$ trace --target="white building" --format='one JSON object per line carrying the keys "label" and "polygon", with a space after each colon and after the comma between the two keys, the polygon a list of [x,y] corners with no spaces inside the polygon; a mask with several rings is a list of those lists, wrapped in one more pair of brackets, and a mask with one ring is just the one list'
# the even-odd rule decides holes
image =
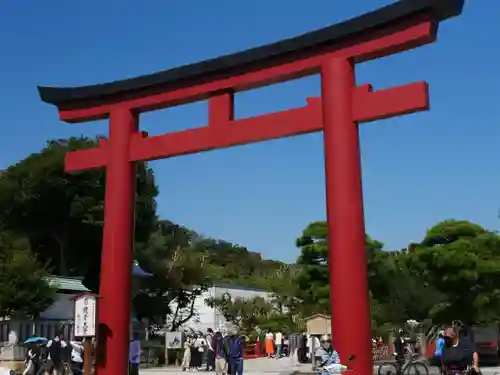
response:
{"label": "white building", "polygon": [[[209,307],[205,302],[207,299],[214,298],[220,298],[226,294],[230,295],[232,299],[238,298],[249,299],[257,297],[261,297],[267,300],[271,300],[271,296],[269,292],[261,289],[249,287],[245,287],[229,284],[217,284],[212,286],[198,297],[196,299],[194,303],[195,315],[182,326],[185,329],[193,329],[191,330],[206,332],[207,328],[217,329],[222,327],[227,323],[221,313],[214,308]],[[171,308],[173,312],[176,308],[176,304],[172,301]],[[167,324],[171,323],[172,316],[167,317]]]}

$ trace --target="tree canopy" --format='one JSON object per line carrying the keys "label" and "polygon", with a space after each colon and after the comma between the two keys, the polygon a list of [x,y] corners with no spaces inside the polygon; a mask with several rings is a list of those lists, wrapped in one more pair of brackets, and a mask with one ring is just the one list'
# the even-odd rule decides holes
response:
{"label": "tree canopy", "polygon": [[54,292],[49,285],[46,278],[48,274],[41,263],[34,258],[29,249],[29,244],[26,238],[19,238],[7,232],[2,232],[0,235],[0,317],[34,317],[51,305],[53,301]]}
{"label": "tree canopy", "polygon": [[[53,273],[65,276],[80,276],[94,263],[99,261],[100,255],[104,209],[105,174],[104,169],[70,173],[64,172],[64,157],[66,152],[74,150],[95,147],[98,141],[86,138],[69,138],[71,139],[50,141],[44,149],[9,167],[3,171],[0,177],[0,228],[25,236],[29,239],[31,250],[41,259],[46,260]],[[139,163],[137,170],[136,235],[137,240],[147,240],[156,219],[156,205],[155,198],[158,192],[152,171],[143,164]]]}
{"label": "tree canopy", "polygon": [[[215,307],[230,321],[245,331],[255,328],[295,331],[303,329],[303,318],[314,313],[329,313],[328,232],[326,222],[313,222],[306,227],[296,242],[300,254],[294,264],[265,259],[261,255],[246,248],[226,241],[202,236],[193,230],[156,216],[156,199],[158,192],[153,172],[145,163],[138,163],[136,175],[136,205],[134,257],[152,277],[135,280],[133,298],[136,315],[161,325],[166,314],[171,329],[175,329],[197,314],[193,303],[211,284],[228,283],[259,288],[270,292],[267,299],[238,300],[226,296],[206,300],[208,304]],[[50,141],[42,150],[7,168],[0,176],[0,316],[34,316],[52,303],[53,292],[47,283],[47,276],[52,275],[84,277],[85,285],[97,292],[99,280],[105,183],[104,169],[70,173],[64,172],[64,156],[67,151],[95,147],[97,140],[82,137]],[[500,235],[466,220],[445,220],[428,229],[423,239],[403,249],[384,249],[383,243],[366,235],[366,248],[373,329],[380,332],[411,319],[439,324],[458,319],[469,324],[485,325],[500,322]]]}
{"label": "tree canopy", "polygon": [[[372,322],[375,330],[392,325],[401,325],[410,318],[420,321],[431,320],[436,324],[446,324],[456,318],[468,324],[491,324],[500,322],[500,287],[495,280],[500,280],[500,237],[497,233],[489,231],[476,224],[467,221],[445,220],[430,228],[421,243],[410,244],[409,248],[396,251],[384,251],[382,243],[366,237],[366,248],[368,263],[368,276],[372,309]],[[316,312],[329,312],[329,287],[327,262],[327,231],[325,222],[310,223],[297,242],[301,252],[296,263],[302,267],[297,279],[299,287],[298,294],[303,302],[302,308],[310,314]]]}
{"label": "tree canopy", "polygon": [[[105,169],[100,169],[71,173],[64,172],[64,158],[68,151],[93,147],[97,146],[97,140],[81,137],[49,141],[43,149],[8,167],[0,176],[0,232],[24,239],[22,250],[18,245],[4,256],[16,256],[19,261],[29,256],[44,263],[35,261],[22,263],[26,270],[41,269],[32,273],[32,278],[41,281],[44,286],[43,275],[75,276],[84,278],[84,284],[92,290],[98,292],[104,208],[105,180]],[[136,175],[135,240],[135,257],[146,271],[154,276],[135,283],[134,302],[136,314],[141,317],[162,317],[169,312],[175,316],[173,327],[179,325],[193,314],[193,302],[210,282],[231,282],[257,285],[262,278],[281,266],[281,262],[263,260],[261,255],[225,241],[202,237],[194,231],[166,220],[160,220],[156,214],[156,198],[158,191],[152,170],[143,163],[138,163]],[[33,304],[28,303],[26,309],[38,309],[51,299],[50,289],[47,293],[48,300],[41,299]],[[13,290],[5,289],[4,296],[18,295]],[[11,314],[14,310],[3,303],[2,308]],[[17,305],[14,300],[12,307],[28,301],[24,296]],[[3,275],[12,275],[14,271],[6,271]],[[2,267],[16,267],[3,263]]]}

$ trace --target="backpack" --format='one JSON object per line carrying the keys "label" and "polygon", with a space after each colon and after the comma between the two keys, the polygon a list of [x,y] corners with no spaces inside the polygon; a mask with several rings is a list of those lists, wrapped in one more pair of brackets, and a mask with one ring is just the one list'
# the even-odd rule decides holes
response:
{"label": "backpack", "polygon": [[62,359],[62,348],[61,341],[57,341],[53,340],[50,346],[48,351],[51,359],[53,363],[60,363]]}
{"label": "backpack", "polygon": [[231,358],[243,358],[242,347],[242,338],[240,337],[234,337],[236,338],[231,338],[229,341],[229,351]]}

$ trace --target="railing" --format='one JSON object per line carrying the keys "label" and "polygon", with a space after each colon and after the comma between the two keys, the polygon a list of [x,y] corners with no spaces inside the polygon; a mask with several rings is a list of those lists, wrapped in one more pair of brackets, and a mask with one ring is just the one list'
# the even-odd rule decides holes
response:
{"label": "railing", "polygon": [[372,357],[374,362],[376,361],[380,361],[392,359],[392,354],[391,354],[389,349],[389,345],[383,344],[378,344],[372,348]]}
{"label": "railing", "polygon": [[5,320],[7,321],[0,321],[0,342],[9,342],[9,336],[11,332],[15,332],[17,336],[18,342],[22,343],[30,337],[37,336],[51,338],[57,333],[61,333],[61,327],[62,329],[62,335],[65,340],[73,340],[73,323],[68,321],[24,321]]}
{"label": "railing", "polygon": [[256,358],[260,357],[261,355],[261,353],[257,353],[256,350],[256,344],[254,343],[247,343],[245,347],[245,353],[244,355],[245,359]]}

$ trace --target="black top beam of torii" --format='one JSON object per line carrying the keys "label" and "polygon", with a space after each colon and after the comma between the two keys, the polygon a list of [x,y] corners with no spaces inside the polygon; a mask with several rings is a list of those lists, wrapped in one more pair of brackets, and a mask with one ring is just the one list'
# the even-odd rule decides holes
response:
{"label": "black top beam of torii", "polygon": [[337,44],[366,32],[376,31],[388,24],[397,23],[399,19],[403,19],[421,14],[433,13],[440,21],[459,15],[462,11],[464,0],[400,0],[400,1],[346,21],[295,37],[228,55],[133,78],[100,84],[78,87],[38,87],[40,97],[44,102],[61,107],[78,105],[85,102],[101,100],[110,97],[129,95],[148,89],[172,86],[179,87],[187,87],[202,83],[214,78],[219,79],[247,71],[249,66],[258,67],[260,63],[269,65],[282,63],[288,56],[307,55],[311,51],[327,45]]}

